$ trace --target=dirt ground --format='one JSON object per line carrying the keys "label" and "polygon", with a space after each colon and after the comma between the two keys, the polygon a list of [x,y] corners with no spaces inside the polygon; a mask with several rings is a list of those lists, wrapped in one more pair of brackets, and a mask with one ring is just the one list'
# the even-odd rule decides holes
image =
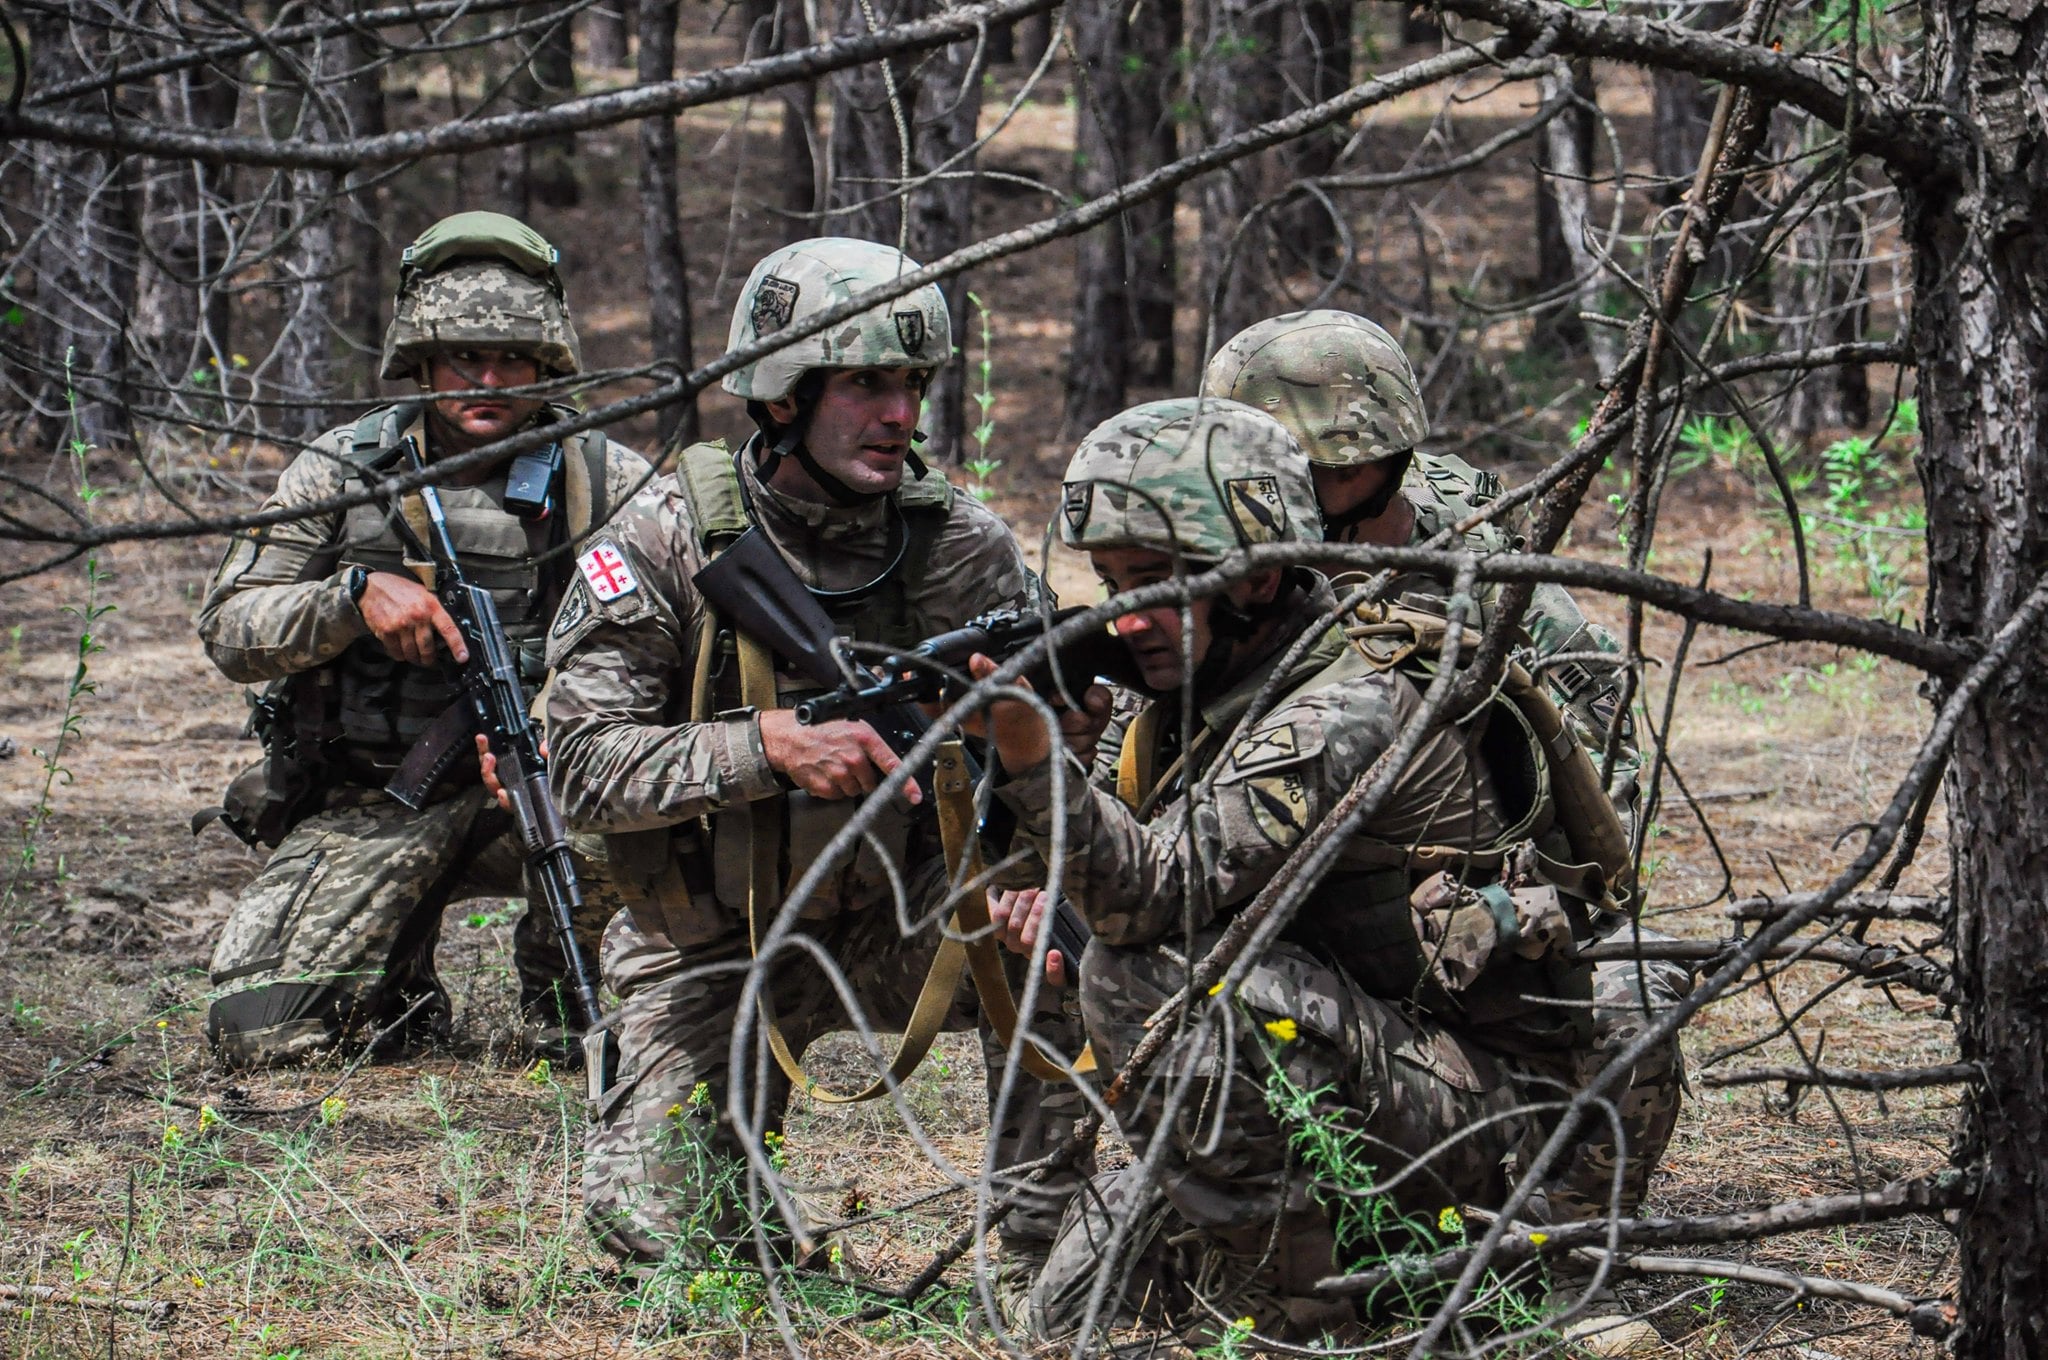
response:
{"label": "dirt ground", "polygon": [[[10,891],[0,952],[0,1304],[0,1343],[14,1356],[744,1355],[781,1344],[754,1281],[698,1276],[661,1306],[630,1303],[576,1221],[581,1105],[575,1083],[517,1056],[508,951],[515,903],[461,902],[446,917],[440,967],[458,1001],[455,1047],[418,1061],[226,1078],[209,1067],[202,1032],[212,935],[259,860],[216,827],[193,838],[185,824],[255,752],[240,734],[245,702],[199,652],[191,619],[217,543],[174,539],[104,553],[90,682],[49,792],[42,758],[62,729],[89,581],[77,562],[0,591],[0,765],[0,885]],[[1752,640],[1703,629],[1680,680],[1668,752],[1707,821],[1668,801],[1647,850],[1654,925],[1689,939],[1728,938],[1727,899],[1817,887],[1847,863],[1904,770],[1929,717],[1904,669],[1815,646],[1744,650]],[[1957,1105],[1952,1090],[1828,1095],[1695,1085],[1647,1208],[1680,1215],[1865,1186],[1943,1165]],[[978,1165],[984,1112],[973,1046],[949,1040],[909,1087],[903,1109],[828,1110],[799,1101],[787,1143],[792,1175],[829,1204],[906,1207],[848,1231],[846,1251],[857,1278],[888,1287],[971,1221],[972,1205],[918,1149],[904,1116],[955,1169]],[[1684,1040],[1695,1073],[1797,1061],[1781,1017],[1830,1065],[1872,1067],[1952,1061],[1952,1032],[1931,998],[1837,982],[1835,970],[1799,964],[1707,1010]],[[1035,545],[1063,451],[1056,439],[1072,248],[1059,244],[975,281],[992,309],[998,506]],[[1683,1355],[1730,1356],[1779,1347],[1848,1358],[1936,1354],[1879,1312],[1697,1279],[1624,1288]],[[1674,485],[1653,567],[1690,581],[1711,547],[1717,589],[1781,600],[1793,592],[1786,531],[1743,476],[1710,466]],[[572,257],[579,320],[596,365],[644,360],[628,141],[592,138],[591,199],[552,234],[611,245]],[[996,1354],[964,1266],[914,1315],[859,1321],[859,1287],[809,1282],[794,1326],[809,1352],[829,1356]],[[1937,1224],[1910,1222],[1777,1238],[1731,1258],[1928,1296],[1950,1288],[1953,1244]],[[708,190],[691,201],[699,359],[713,350],[744,266],[770,243],[767,223]],[[211,509],[253,502],[280,466],[275,450],[158,451],[158,469]],[[1058,183],[1069,114],[1053,90],[1026,109],[992,154],[997,164]],[[765,110],[693,113],[685,125],[722,187],[742,174],[722,137],[763,156],[772,124]],[[159,517],[165,505],[114,458],[97,458],[90,475],[111,489],[90,509],[102,521]],[[1679,628],[1656,614],[1646,624],[1647,700],[1661,727]],[[1815,603],[1867,613],[1865,580],[1819,547]],[[1902,891],[1938,892],[1946,859],[1940,808]],[[1619,562],[1610,512],[1596,504],[1577,525],[1571,552]],[[1476,239],[1527,209],[1502,183],[1470,225]],[[17,875],[17,827],[46,804],[33,867]],[[994,200],[983,230],[1022,222],[1043,204]],[[1435,102],[1378,116],[1389,135],[1429,118]],[[715,393],[704,400],[711,432],[737,433],[734,412]],[[169,1317],[79,1305],[75,1295],[116,1296]],[[1933,927],[1878,924],[1871,940],[1921,940]],[[1614,601],[1583,599],[1589,614],[1621,629]],[[1468,106],[1475,142],[1501,111]],[[1182,354],[1192,352],[1196,310],[1187,299]],[[1069,563],[1054,581],[1085,599]],[[1561,438],[1564,414],[1529,442]]]}

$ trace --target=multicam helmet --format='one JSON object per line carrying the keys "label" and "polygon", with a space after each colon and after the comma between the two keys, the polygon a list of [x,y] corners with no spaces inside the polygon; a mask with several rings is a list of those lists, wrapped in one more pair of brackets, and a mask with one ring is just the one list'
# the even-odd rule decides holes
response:
{"label": "multicam helmet", "polygon": [[[948,359],[953,348],[949,313],[941,290],[934,283],[882,304],[727,374],[721,383],[727,392],[751,401],[775,401],[788,397],[805,371],[816,368],[937,367]],[[893,247],[853,238],[828,237],[801,241],[772,252],[756,265],[739,296],[730,329],[728,353],[779,331],[870,289],[886,285],[921,267]]]}
{"label": "multicam helmet", "polygon": [[517,219],[493,212],[465,212],[443,219],[423,233],[404,253],[393,316],[383,343],[382,374],[388,380],[414,375],[433,354],[468,345],[528,352],[548,373],[567,377],[580,371],[580,348],[556,268],[558,253],[545,239]]}
{"label": "multicam helmet", "polygon": [[1135,547],[1173,553],[1196,562],[1216,561],[1243,546],[1280,541],[1320,541],[1322,528],[1307,458],[1293,436],[1278,421],[1240,402],[1209,397],[1160,400],[1134,407],[1100,424],[1080,442],[1063,480],[1060,530],[1063,543],[1082,550]]}
{"label": "multicam helmet", "polygon": [[1399,343],[1379,325],[1353,314],[1332,310],[1316,310],[1270,318],[1244,330],[1217,351],[1204,373],[1203,394],[1243,401],[1275,417],[1297,437],[1313,462],[1327,466],[1363,465],[1382,461],[1414,448],[1428,434],[1428,419],[1414,371]]}

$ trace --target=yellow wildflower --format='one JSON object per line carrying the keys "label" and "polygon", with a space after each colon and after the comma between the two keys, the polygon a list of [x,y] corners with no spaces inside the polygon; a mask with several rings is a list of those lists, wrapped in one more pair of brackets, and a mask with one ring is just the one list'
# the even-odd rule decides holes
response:
{"label": "yellow wildflower", "polygon": [[548,1058],[543,1057],[536,1060],[526,1074],[528,1080],[537,1085],[547,1085],[551,1079],[551,1064]]}
{"label": "yellow wildflower", "polygon": [[667,1118],[672,1119],[680,1119],[684,1113],[684,1106],[680,1103],[676,1103],[669,1106],[665,1113]]}
{"label": "yellow wildflower", "polygon": [[1219,979],[1209,990],[1208,995],[1213,997],[1221,994],[1225,985],[1223,981]]}
{"label": "yellow wildflower", "polygon": [[694,1085],[689,1098],[689,1105],[698,1108],[709,1108],[711,1099],[708,1083],[700,1081]]}
{"label": "yellow wildflower", "polygon": [[339,1096],[329,1096],[322,1100],[319,1111],[321,1122],[329,1126],[337,1125],[346,1113],[347,1101]]}
{"label": "yellow wildflower", "polygon": [[1448,1206],[1440,1212],[1438,1219],[1438,1228],[1440,1232],[1449,1235],[1461,1234],[1464,1229],[1464,1223],[1461,1215],[1455,1206]]}
{"label": "yellow wildflower", "polygon": [[1548,1232],[1536,1231],[1528,1234],[1528,1240],[1531,1245],[1539,1247],[1548,1242],[1550,1238]]}
{"label": "yellow wildflower", "polygon": [[169,1022],[165,1019],[160,1019],[156,1021],[156,1028],[159,1030],[166,1030]]}
{"label": "yellow wildflower", "polygon": [[199,1131],[205,1132],[221,1121],[216,1111],[209,1105],[202,1105],[199,1114],[197,1124]]}
{"label": "yellow wildflower", "polygon": [[1264,1027],[1267,1033],[1280,1042],[1285,1043],[1296,1041],[1299,1033],[1297,1023],[1294,1019],[1286,1017],[1264,1023]]}
{"label": "yellow wildflower", "polygon": [[181,1126],[174,1123],[169,1123],[164,1126],[160,1144],[168,1150],[184,1146],[184,1138]]}

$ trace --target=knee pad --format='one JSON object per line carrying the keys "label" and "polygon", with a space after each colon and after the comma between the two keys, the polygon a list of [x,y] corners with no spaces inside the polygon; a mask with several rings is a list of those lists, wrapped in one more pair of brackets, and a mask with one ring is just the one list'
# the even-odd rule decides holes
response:
{"label": "knee pad", "polygon": [[208,1014],[207,1037],[218,1060],[230,1069],[275,1067],[301,1061],[337,1044],[344,1033],[351,999],[338,987],[315,983],[277,983],[238,992],[213,1001]]}

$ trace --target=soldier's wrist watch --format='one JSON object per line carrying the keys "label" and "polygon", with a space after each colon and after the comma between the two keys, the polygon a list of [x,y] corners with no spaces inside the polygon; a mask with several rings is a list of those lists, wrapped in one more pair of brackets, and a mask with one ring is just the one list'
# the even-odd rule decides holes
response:
{"label": "soldier's wrist watch", "polygon": [[349,602],[360,611],[361,600],[369,582],[370,572],[368,568],[359,564],[350,567],[346,580],[345,586]]}

